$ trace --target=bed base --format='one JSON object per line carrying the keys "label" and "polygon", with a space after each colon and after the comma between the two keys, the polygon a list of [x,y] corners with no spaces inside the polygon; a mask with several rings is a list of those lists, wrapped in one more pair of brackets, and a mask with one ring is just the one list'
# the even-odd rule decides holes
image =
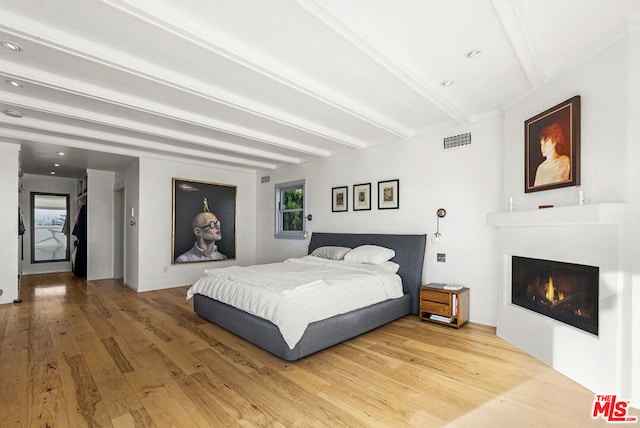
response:
{"label": "bed base", "polygon": [[392,260],[401,265],[398,274],[402,277],[404,296],[400,298],[386,301],[330,318],[312,323],[308,326],[303,336],[293,349],[289,348],[277,327],[272,323],[223,303],[199,294],[194,295],[194,311],[200,316],[241,337],[269,352],[287,361],[293,361],[342,342],[412,313],[418,313],[419,301],[419,290],[422,280],[426,235],[355,234],[317,233],[312,235],[308,250],[309,255],[315,248],[326,245],[354,247],[367,244],[379,245],[396,250],[396,255]]}
{"label": "bed base", "polygon": [[374,329],[409,314],[411,306],[411,295],[405,295],[401,298],[383,302],[330,318],[312,323],[307,328],[303,336],[292,350],[286,343],[276,325],[270,322],[203,295],[197,294],[194,297],[194,311],[200,316],[269,352],[287,361],[294,361],[301,358]]}

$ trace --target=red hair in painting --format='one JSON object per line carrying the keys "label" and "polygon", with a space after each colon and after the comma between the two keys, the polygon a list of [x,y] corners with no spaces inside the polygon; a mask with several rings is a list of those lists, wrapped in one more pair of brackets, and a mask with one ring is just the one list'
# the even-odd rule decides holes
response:
{"label": "red hair in painting", "polygon": [[555,123],[547,127],[542,130],[539,135],[539,140],[541,141],[549,139],[553,142],[555,146],[556,152],[561,155],[568,155],[565,137],[564,133],[560,125]]}

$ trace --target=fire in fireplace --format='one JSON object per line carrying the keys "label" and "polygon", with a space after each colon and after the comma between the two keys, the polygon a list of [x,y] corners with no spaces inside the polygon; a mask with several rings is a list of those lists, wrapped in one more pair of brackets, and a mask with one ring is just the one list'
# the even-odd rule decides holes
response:
{"label": "fire in fireplace", "polygon": [[598,336],[598,309],[599,271],[598,267],[547,260],[512,256],[512,303],[539,313],[581,329]]}

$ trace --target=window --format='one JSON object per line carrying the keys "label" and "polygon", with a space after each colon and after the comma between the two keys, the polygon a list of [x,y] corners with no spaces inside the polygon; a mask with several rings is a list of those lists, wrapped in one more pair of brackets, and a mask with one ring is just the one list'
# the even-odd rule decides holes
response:
{"label": "window", "polygon": [[304,211],[305,193],[305,184],[304,180],[280,184],[276,184],[276,238],[304,239],[304,233],[306,224]]}
{"label": "window", "polygon": [[69,194],[55,194],[31,192],[31,263],[66,261],[70,261],[69,238]]}

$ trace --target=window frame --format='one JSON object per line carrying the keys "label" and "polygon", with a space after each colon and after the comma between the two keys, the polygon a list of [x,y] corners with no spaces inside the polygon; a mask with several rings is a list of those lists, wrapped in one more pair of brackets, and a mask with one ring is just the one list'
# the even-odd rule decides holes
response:
{"label": "window frame", "polygon": [[[307,198],[306,189],[306,184],[304,179],[283,183],[279,183],[274,186],[275,190],[275,239],[305,239],[305,234],[307,222],[306,215]],[[296,189],[301,189],[303,194],[302,203],[302,209],[284,210],[281,209],[281,204],[284,193]],[[302,230],[298,231],[289,231],[283,230],[283,214],[286,212],[294,212],[297,211],[302,211]]]}

